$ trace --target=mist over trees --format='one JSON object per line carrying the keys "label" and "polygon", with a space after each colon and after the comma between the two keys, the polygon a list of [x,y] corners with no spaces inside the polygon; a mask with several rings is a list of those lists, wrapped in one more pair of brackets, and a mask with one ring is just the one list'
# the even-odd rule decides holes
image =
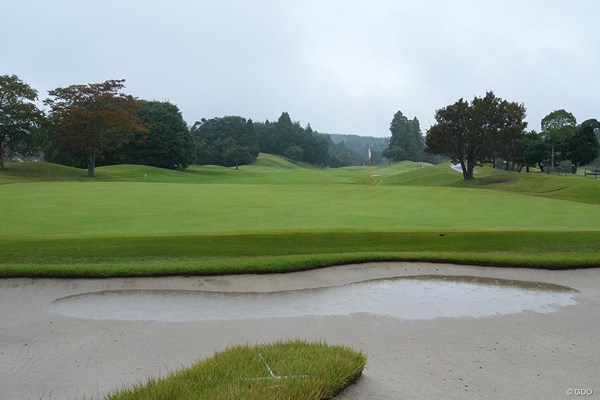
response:
{"label": "mist over trees", "polygon": [[330,153],[336,164],[331,166],[349,166],[351,165],[360,166],[368,164],[368,150],[371,149],[371,165],[380,165],[389,161],[383,157],[382,153],[389,145],[390,138],[384,137],[383,138],[377,137],[364,136],[345,134],[328,134],[332,142],[330,145]]}

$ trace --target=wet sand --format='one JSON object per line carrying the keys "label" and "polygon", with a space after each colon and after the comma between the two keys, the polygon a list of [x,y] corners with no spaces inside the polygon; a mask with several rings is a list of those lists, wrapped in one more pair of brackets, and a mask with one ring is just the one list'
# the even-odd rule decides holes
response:
{"label": "wet sand", "polygon": [[[290,274],[213,277],[190,277],[89,280],[13,279],[0,282],[0,400],[98,398],[120,387],[187,366],[233,344],[263,342],[289,338],[320,340],[361,349],[368,355],[368,362],[362,378],[338,397],[342,399],[393,399],[568,398],[568,389],[593,389],[592,399],[600,395],[600,270],[553,271],[407,263],[379,263],[336,267]],[[314,289],[376,279],[416,275],[457,275],[539,282],[568,286],[579,291],[572,297],[577,304],[556,307],[545,313],[529,311],[482,317],[410,319],[364,313],[338,316],[307,316],[279,318],[167,322],[162,321],[98,320],[64,316],[51,311],[53,301],[64,297],[99,291],[161,291],[260,292]]]}

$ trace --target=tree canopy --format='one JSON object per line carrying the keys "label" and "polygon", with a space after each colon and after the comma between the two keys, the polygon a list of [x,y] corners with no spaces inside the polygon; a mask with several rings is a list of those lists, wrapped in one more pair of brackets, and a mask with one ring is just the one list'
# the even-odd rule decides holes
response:
{"label": "tree canopy", "polygon": [[141,140],[131,142],[129,152],[133,156],[131,162],[171,169],[185,169],[196,160],[194,140],[177,106],[168,102],[150,101],[140,100],[141,107],[136,111],[136,115],[141,123],[145,124],[148,128],[147,136]]}
{"label": "tree canopy", "polygon": [[302,128],[299,122],[293,122],[287,112],[283,112],[277,122],[268,122],[255,124],[260,150],[266,153],[284,155],[291,154],[297,159],[300,154],[299,149],[302,150],[301,154],[302,158],[294,161],[303,161],[317,165],[330,165],[329,146],[331,142],[330,138],[326,135],[313,131],[309,124],[306,128]]}
{"label": "tree canopy", "polygon": [[496,153],[503,151],[499,144],[509,138],[513,142],[521,139],[527,124],[524,122],[525,110],[523,105],[502,100],[490,91],[483,97],[475,97],[471,103],[462,99],[451,105],[436,111],[435,118],[437,123],[432,126],[427,133],[426,142],[426,151],[431,154],[440,154],[451,158],[453,162],[460,163],[464,179],[469,180],[474,178],[473,171],[475,166],[494,159]]}
{"label": "tree canopy", "polygon": [[420,127],[420,123],[416,117],[411,120],[404,116],[402,112],[398,111],[394,116],[390,126],[391,137],[388,149],[384,151],[383,156],[395,162],[403,160],[422,161],[424,156],[423,150],[424,146],[424,141]]}
{"label": "tree canopy", "polygon": [[595,119],[589,119],[576,127],[575,135],[569,139],[568,146],[568,152],[567,157],[574,165],[574,173],[580,165],[584,165],[591,162],[598,157],[600,151],[600,147],[596,133],[600,131],[600,122]]}
{"label": "tree canopy", "polygon": [[64,88],[59,88],[49,91],[50,97],[43,102],[51,108],[50,120],[53,128],[56,132],[61,143],[68,149],[85,153],[87,160],[88,177],[93,177],[96,163],[96,157],[132,139],[135,133],[143,134],[147,133],[147,128],[138,121],[135,112],[139,107],[138,102],[131,96],[120,92],[124,87],[124,80],[109,80],[102,83],[79,85],[74,85]]}
{"label": "tree canopy", "polygon": [[576,134],[576,118],[570,112],[560,109],[552,112],[544,117],[541,122],[542,131],[542,135],[546,141],[550,144],[551,158],[551,168],[555,168],[557,160],[558,161],[566,159],[567,153],[568,141]]}
{"label": "tree canopy", "polygon": [[0,75],[0,168],[4,167],[3,161],[5,154],[9,152],[24,155],[31,155],[36,149],[33,132],[39,126],[43,119],[43,114],[33,102],[37,99],[37,91],[24,82],[15,75]]}
{"label": "tree canopy", "polygon": [[242,117],[236,116],[228,116],[220,118],[204,119],[195,123],[192,128],[192,132],[198,146],[196,160],[196,164],[207,165],[205,164],[228,166],[236,166],[250,163],[255,160],[259,153],[258,143],[256,133],[253,122]]}
{"label": "tree canopy", "polygon": [[527,172],[529,172],[529,168],[537,166],[543,172],[546,165],[548,150],[547,143],[544,142],[542,136],[534,130],[525,133],[523,139],[523,148],[520,160],[525,167]]}

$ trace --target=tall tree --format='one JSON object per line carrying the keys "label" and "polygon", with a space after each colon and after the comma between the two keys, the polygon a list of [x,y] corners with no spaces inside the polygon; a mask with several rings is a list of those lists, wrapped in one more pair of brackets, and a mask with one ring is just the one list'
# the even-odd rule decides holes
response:
{"label": "tall tree", "polygon": [[247,147],[235,144],[231,144],[233,145],[228,146],[224,153],[224,160],[226,166],[235,166],[235,169],[238,170],[240,164],[248,164],[252,162],[254,158]]}
{"label": "tall tree", "polygon": [[24,82],[15,75],[0,75],[0,168],[4,168],[4,164],[3,160],[5,152],[9,151],[24,155],[28,155],[34,152],[36,147],[33,132],[39,126],[43,119],[43,114],[36,106],[33,102],[37,99],[37,91]]}
{"label": "tall tree", "polygon": [[148,134],[144,141],[131,145],[132,150],[136,155],[133,161],[136,163],[172,169],[178,168],[184,169],[194,162],[195,154],[194,140],[177,106],[169,102],[149,101],[140,101],[141,106],[136,113],[139,120],[148,127]]}
{"label": "tall tree", "polygon": [[523,105],[503,100],[498,104],[497,112],[498,122],[497,130],[490,133],[495,136],[494,149],[493,153],[504,160],[506,170],[514,169],[516,162],[521,160],[525,143],[525,129],[528,125],[524,120],[526,116],[526,112]]}
{"label": "tall tree", "polygon": [[402,112],[398,111],[394,116],[389,128],[392,136],[386,153],[393,158],[388,157],[384,154],[385,158],[389,158],[395,161],[400,161],[406,159],[413,161],[422,161],[424,154],[423,155],[424,141],[418,120],[416,117],[411,120],[404,116]]}
{"label": "tall tree", "polygon": [[436,111],[435,116],[437,123],[432,126],[428,131],[426,137],[426,152],[432,154],[440,154],[451,158],[452,162],[459,163],[463,172],[463,176],[465,180],[473,179],[473,170],[476,164],[484,160],[483,155],[480,149],[481,144],[476,141],[471,140],[471,113],[469,103],[461,98],[456,102]]}
{"label": "tall tree", "polygon": [[598,157],[600,150],[598,139],[595,133],[600,132],[600,122],[595,119],[590,119],[577,126],[575,135],[569,139],[567,158],[574,164],[573,173],[576,173],[579,166],[584,165],[591,162]]}
{"label": "tall tree", "polygon": [[559,160],[565,159],[566,155],[566,151],[565,146],[568,142],[570,138],[574,136],[576,131],[576,118],[570,112],[560,109],[552,112],[543,118],[541,122],[542,134],[550,145],[551,157],[551,168],[555,168],[557,157],[557,149],[559,152]]}
{"label": "tall tree", "polygon": [[51,122],[58,135],[61,142],[66,148],[86,153],[87,159],[88,176],[93,178],[96,162],[96,157],[111,149],[131,140],[134,133],[146,134],[147,128],[137,120],[135,112],[139,107],[138,102],[131,96],[120,92],[124,87],[124,80],[109,80],[102,83],[79,85],[74,85],[64,88],[59,88],[49,91],[50,97],[43,102],[51,108]]}
{"label": "tall tree", "polygon": [[283,155],[288,158],[295,162],[298,162],[302,160],[304,151],[301,147],[293,145],[287,148]]}
{"label": "tall tree", "polygon": [[396,162],[400,161],[405,160],[407,159],[407,155],[406,151],[402,148],[398,146],[391,146],[382,151],[382,156],[386,158],[392,162]]}
{"label": "tall tree", "polygon": [[500,137],[510,137],[523,134],[526,124],[523,120],[526,111],[522,104],[510,103],[499,98],[490,91],[483,97],[475,97],[471,103],[461,99],[451,105],[436,111],[435,118],[437,123],[431,127],[427,133],[426,142],[426,151],[430,154],[438,154],[450,157],[452,161],[461,164],[464,180],[474,179],[473,171],[475,166],[491,160],[498,151],[497,144]]}
{"label": "tall tree", "polygon": [[[195,123],[192,128],[192,132],[198,144],[197,163],[228,166],[235,165],[235,160],[240,165],[250,163],[257,157],[259,152],[256,134],[252,120],[248,120],[238,116],[227,116],[222,118],[204,119]],[[241,152],[238,148],[228,154],[237,156],[235,157],[226,156],[227,151],[234,146],[245,148],[250,158],[238,157]]]}
{"label": "tall tree", "polygon": [[548,150],[547,143],[543,139],[541,135],[534,130],[525,133],[523,141],[523,149],[521,159],[522,164],[526,167],[526,172],[530,172],[528,168],[538,166],[543,173],[546,165],[545,164],[547,158]]}

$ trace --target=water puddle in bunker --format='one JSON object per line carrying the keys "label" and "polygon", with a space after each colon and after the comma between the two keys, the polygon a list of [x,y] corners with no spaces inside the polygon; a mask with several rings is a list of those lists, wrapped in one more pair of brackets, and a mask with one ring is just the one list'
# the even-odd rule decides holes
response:
{"label": "water puddle in bunker", "polygon": [[422,319],[468,317],[482,317],[531,311],[539,313],[555,312],[559,307],[577,304],[573,298],[577,291],[568,287],[543,283],[459,276],[414,276],[408,277],[373,280],[338,286],[304,290],[269,292],[223,292],[160,290],[127,290],[91,292],[58,299],[50,304],[51,311],[69,317],[99,320],[114,320],[163,321],[167,322],[233,320],[298,317],[303,316],[332,316],[362,313],[408,319]]}

